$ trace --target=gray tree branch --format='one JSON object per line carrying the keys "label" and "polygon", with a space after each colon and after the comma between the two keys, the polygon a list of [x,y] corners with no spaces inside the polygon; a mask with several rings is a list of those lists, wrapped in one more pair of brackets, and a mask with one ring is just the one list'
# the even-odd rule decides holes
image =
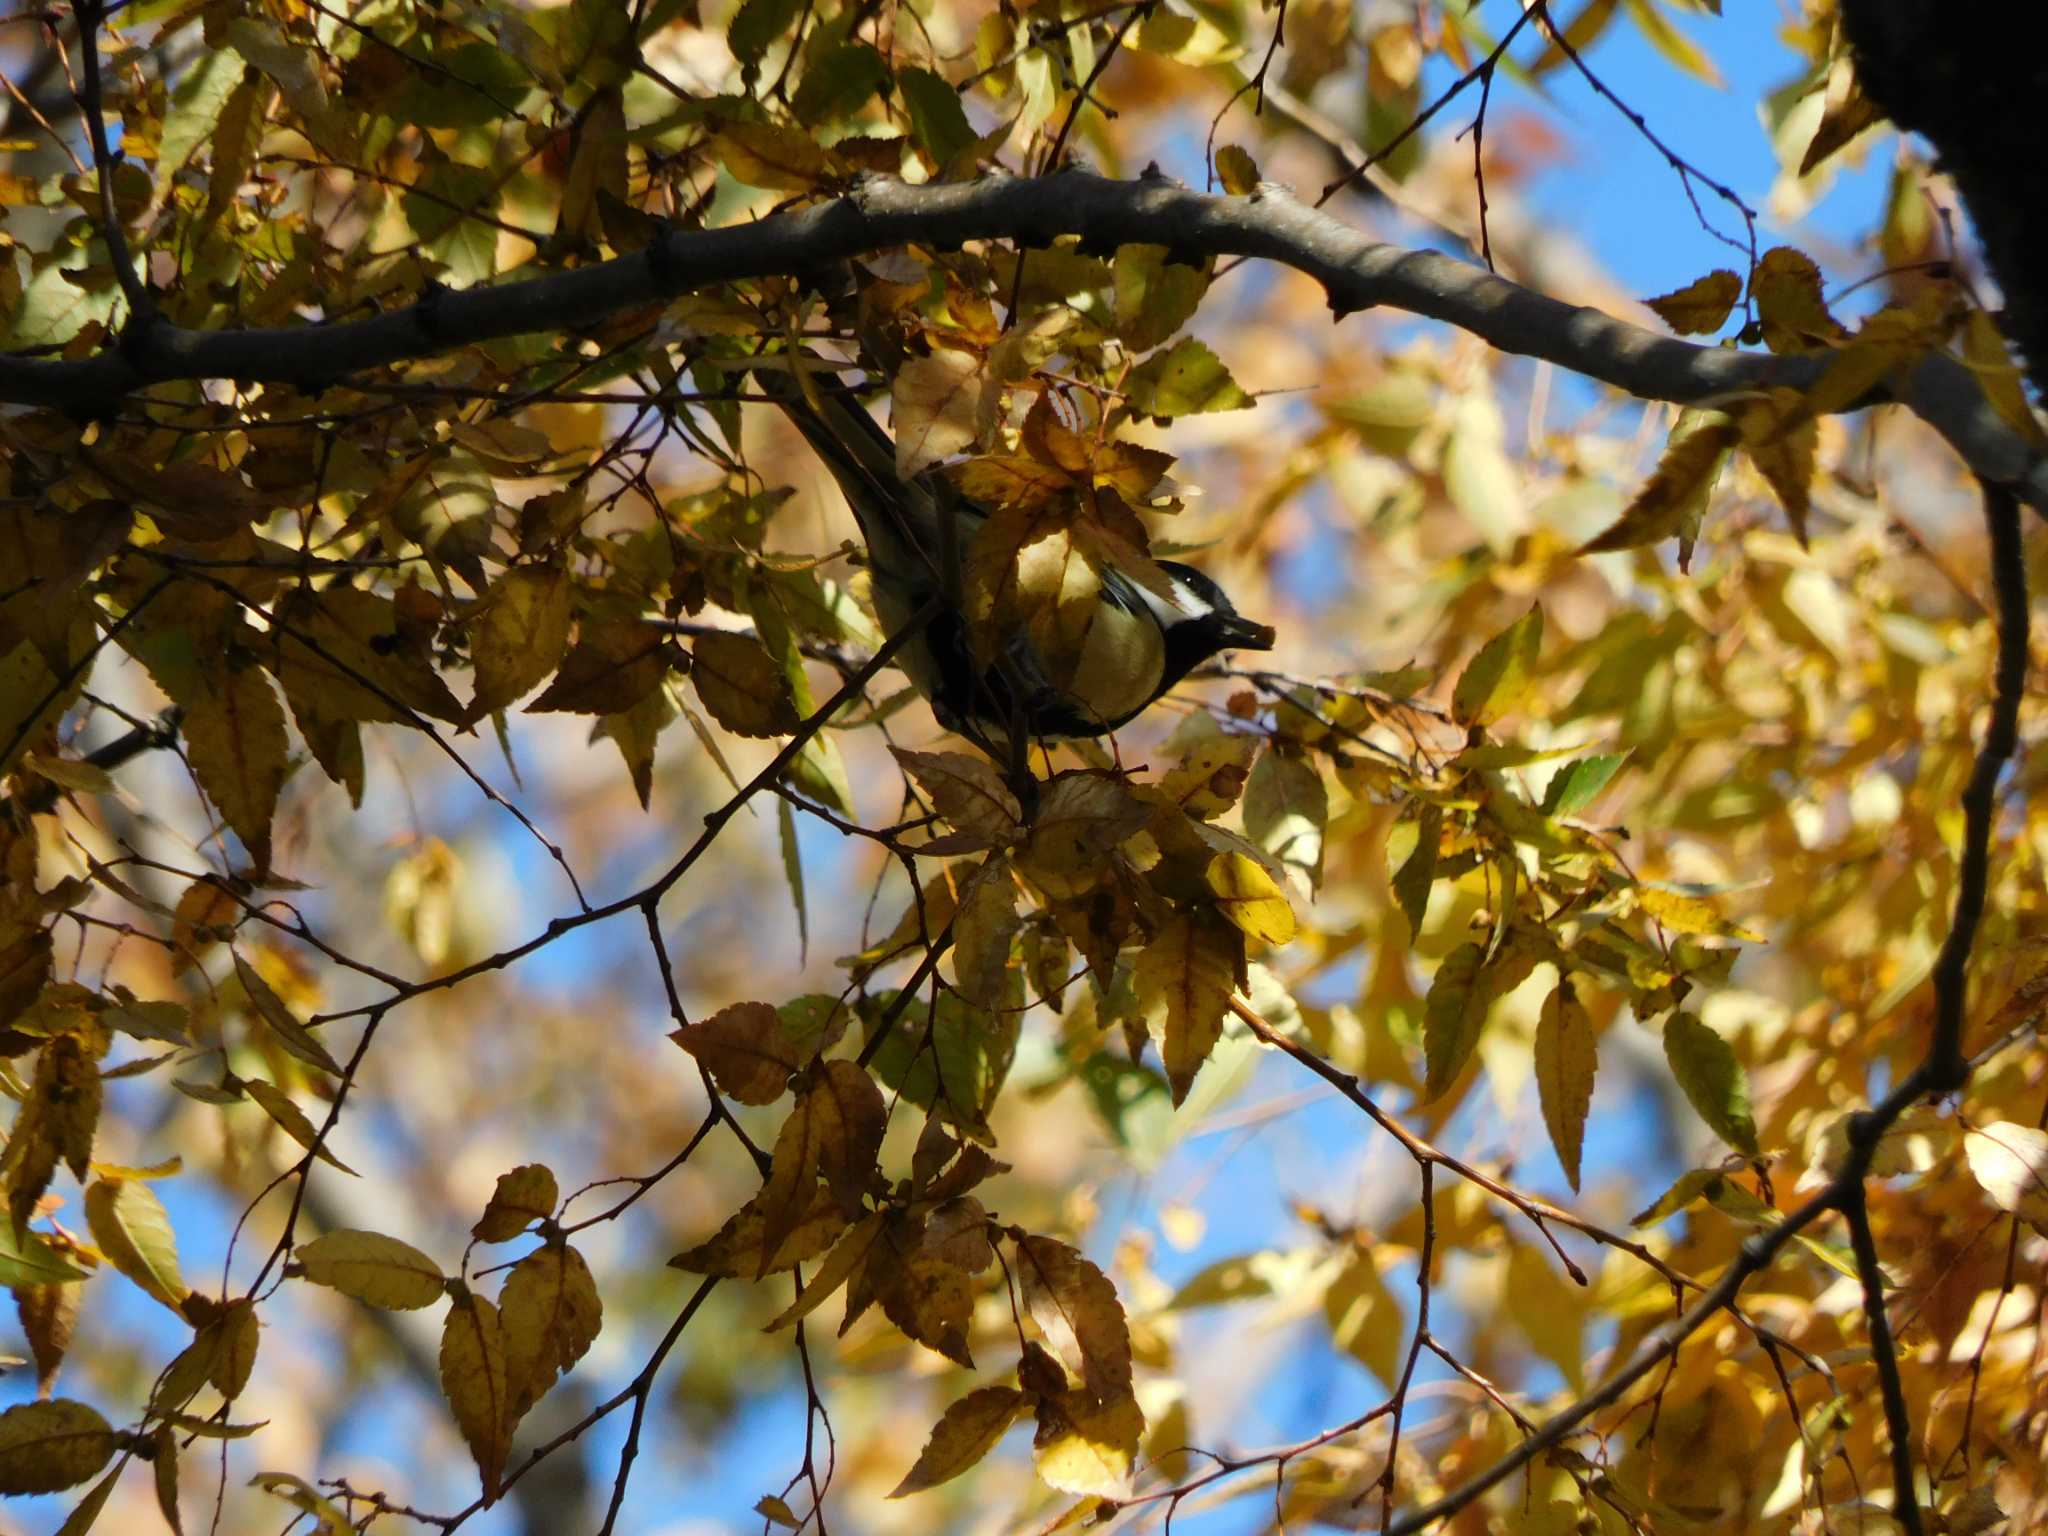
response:
{"label": "gray tree branch", "polygon": [[[1773,386],[1808,387],[1825,367],[1825,357],[1782,357],[1689,343],[1545,296],[1449,256],[1377,242],[1271,184],[1246,197],[1200,194],[1157,176],[1123,182],[1073,170],[1042,178],[987,177],[973,182],[912,185],[890,178],[866,178],[843,196],[741,225],[709,230],[670,230],[646,250],[591,266],[456,292],[441,292],[365,321],[202,333],[143,316],[107,351],[82,361],[0,358],[0,401],[94,413],[154,383],[194,379],[286,383],[310,389],[367,370],[499,338],[591,326],[625,310],[716,284],[771,275],[800,275],[882,249],[912,243],[946,247],[999,238],[1032,248],[1072,235],[1092,244],[1154,243],[1188,254],[1252,256],[1294,268],[1321,284],[1337,317],[1376,306],[1397,309],[1457,326],[1509,353],[1543,359],[1645,399],[1692,405]],[[1926,421],[1986,483],[2007,485],[2048,516],[2048,459],[1998,417],[1961,363],[1932,355],[1896,386],[1889,395]]]}

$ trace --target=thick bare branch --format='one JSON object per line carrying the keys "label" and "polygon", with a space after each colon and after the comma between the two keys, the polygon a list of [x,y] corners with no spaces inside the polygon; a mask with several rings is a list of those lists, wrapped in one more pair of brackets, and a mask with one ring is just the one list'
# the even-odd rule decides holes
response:
{"label": "thick bare branch", "polygon": [[[1514,354],[1543,359],[1646,399],[1692,404],[1771,386],[1804,387],[1817,378],[1825,357],[1781,357],[1692,344],[1540,294],[1449,256],[1378,242],[1272,185],[1243,197],[1200,194],[1158,176],[1123,182],[1072,170],[1049,177],[915,185],[880,177],[863,180],[844,196],[736,227],[670,231],[645,251],[579,269],[430,297],[365,321],[211,333],[159,323],[135,327],[121,347],[81,361],[11,358],[0,373],[0,401],[97,411],[156,381],[217,379],[315,386],[366,370],[508,336],[584,328],[626,310],[706,286],[768,275],[797,275],[881,249],[913,243],[944,248],[987,238],[1041,246],[1068,235],[1094,245],[1160,242],[1185,253],[1252,256],[1292,267],[1321,283],[1337,316],[1382,306],[1445,321]],[[2048,516],[2048,462],[2001,420],[1960,364],[1937,355],[1919,364],[1894,395],[1940,433],[1981,479],[2007,486]]]}

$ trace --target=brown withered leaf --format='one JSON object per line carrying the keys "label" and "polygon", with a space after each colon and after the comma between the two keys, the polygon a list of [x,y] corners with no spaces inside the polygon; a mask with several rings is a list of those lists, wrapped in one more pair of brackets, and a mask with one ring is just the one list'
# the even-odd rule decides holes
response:
{"label": "brown withered leaf", "polygon": [[17,1405],[0,1412],[0,1496],[58,1492],[82,1483],[99,1473],[117,1451],[117,1437],[103,1415],[88,1405],[63,1398]]}
{"label": "brown withered leaf", "polygon": [[988,1212],[979,1200],[969,1196],[950,1198],[933,1210],[927,1219],[924,1240],[925,1250],[970,1274],[977,1274],[994,1262],[995,1254],[990,1239],[991,1222]]}
{"label": "brown withered leaf", "polygon": [[520,566],[506,572],[490,590],[471,624],[470,639],[476,686],[466,717],[477,720],[516,701],[560,666],[567,648],[573,586],[567,572],[540,566]]}
{"label": "brown withered leaf", "polygon": [[63,1034],[50,1038],[38,1054],[35,1073],[0,1160],[5,1175],[9,1209],[15,1232],[20,1234],[61,1161],[82,1179],[90,1161],[103,1093],[96,1060],[100,1053],[75,1034]]}
{"label": "brown withered leaf", "polygon": [[1022,814],[1018,801],[994,766],[982,758],[962,753],[937,753],[892,749],[897,762],[928,797],[938,814],[957,829],[986,839],[985,847],[1003,844],[1018,835]]}
{"label": "brown withered leaf", "polygon": [[1160,1048],[1175,1105],[1183,1102],[1196,1075],[1220,1037],[1243,948],[1243,935],[1229,924],[1186,913],[1174,913],[1138,954],[1132,975],[1139,1009]]}
{"label": "brown withered leaf", "polygon": [[206,670],[203,683],[177,699],[185,711],[181,729],[193,771],[202,789],[247,848],[259,867],[267,866],[271,823],[288,768],[288,743],[283,709],[267,676],[248,659],[248,646],[231,645],[224,664]]}
{"label": "brown withered leaf", "polygon": [[552,683],[526,707],[526,712],[563,712],[601,715],[616,714],[632,708],[661,684],[677,657],[670,636],[659,626],[639,620],[594,620],[587,617],[582,623],[575,646],[564,657]]}
{"label": "brown withered leaf", "polygon": [[1007,860],[1000,855],[993,855],[970,876],[955,916],[951,960],[957,987],[970,1001],[990,1010],[1003,1006],[1012,944],[1023,920],[1019,907],[1019,894]]}
{"label": "brown withered leaf", "polygon": [[999,393],[987,373],[985,359],[957,350],[938,350],[925,357],[911,358],[896,372],[891,389],[891,419],[899,474],[907,479],[942,460],[973,446],[993,428]]}
{"label": "brown withered leaf", "polygon": [[973,1312],[973,1287],[968,1273],[924,1247],[902,1253],[886,1240],[872,1251],[867,1265],[876,1297],[889,1320],[909,1338],[963,1367],[973,1368],[966,1339]]}
{"label": "brown withered leaf", "polygon": [[338,716],[365,722],[408,722],[408,712],[450,722],[460,720],[464,710],[438,673],[430,643],[432,626],[408,621],[407,604],[365,589],[336,585],[315,591],[296,587],[275,608],[276,671],[298,713],[301,697],[317,697],[323,708]]}
{"label": "brown withered leaf", "polygon": [[551,1170],[543,1164],[534,1163],[519,1166],[499,1176],[485,1211],[472,1228],[472,1236],[481,1242],[494,1243],[508,1241],[538,1222],[552,1217],[559,1200],[558,1184]]}
{"label": "brown withered leaf", "polygon": [[464,1289],[454,1300],[445,1319],[439,1351],[440,1384],[451,1411],[478,1468],[486,1505],[498,1498],[515,1416],[508,1411],[509,1398],[505,1335],[498,1311],[489,1301]]}
{"label": "brown withered leaf", "polygon": [[1023,1286],[1024,1300],[1031,1317],[1065,1363],[1078,1374],[1089,1392],[1102,1401],[1130,1395],[1132,1380],[1132,1355],[1128,1324],[1112,1281],[1095,1265],[1068,1244],[1047,1237],[1027,1235],[1017,1242],[1015,1267]]}
{"label": "brown withered leaf", "polygon": [[993,1384],[973,1390],[946,1408],[912,1467],[889,1497],[898,1499],[939,1485],[969,1470],[991,1451],[1011,1424],[1032,1405],[1031,1395],[1018,1388]]}
{"label": "brown withered leaf", "polygon": [[15,1284],[12,1289],[20,1325],[36,1367],[37,1397],[48,1398],[74,1333],[83,1291],[82,1281],[69,1283]]}
{"label": "brown withered leaf", "polygon": [[699,636],[692,646],[691,679],[707,710],[720,725],[740,736],[769,737],[791,734],[801,723],[788,677],[772,655],[755,638],[735,632]]}
{"label": "brown withered leaf", "polygon": [[784,1028],[778,1011],[763,1002],[740,1002],[671,1032],[670,1038],[699,1061],[721,1091],[741,1103],[759,1106],[772,1103],[787,1091],[790,1077],[803,1065],[807,1053]]}
{"label": "brown withered leaf", "polygon": [[1153,810],[1110,775],[1078,771],[1059,775],[1044,786],[1030,836],[1019,858],[1030,878],[1052,896],[1070,898],[1084,896],[1102,882],[1109,858],[1120,845],[1152,821]]}
{"label": "brown withered leaf", "polygon": [[589,1267],[580,1252],[565,1242],[550,1242],[519,1260],[505,1280],[499,1303],[505,1351],[507,1431],[586,1353],[602,1326],[602,1303]]}
{"label": "brown withered leaf", "polygon": [[774,1249],[765,1248],[766,1215],[763,1209],[765,1190],[728,1219],[714,1236],[669,1260],[670,1266],[691,1273],[750,1279],[791,1268],[827,1251],[849,1224],[832,1193],[820,1183],[813,1183],[808,1206]]}
{"label": "brown withered leaf", "polygon": [[1597,1063],[1597,1051],[1590,1017],[1568,980],[1561,980],[1541,1011],[1534,1047],[1534,1067],[1544,1122],[1571,1187],[1578,1191],[1584,1128],[1590,1107]]}
{"label": "brown withered leaf", "polygon": [[1805,544],[1818,441],[1818,424],[1800,391],[1775,387],[1763,398],[1746,403],[1736,417],[1745,452],[1772,489],[1786,513],[1796,536]]}

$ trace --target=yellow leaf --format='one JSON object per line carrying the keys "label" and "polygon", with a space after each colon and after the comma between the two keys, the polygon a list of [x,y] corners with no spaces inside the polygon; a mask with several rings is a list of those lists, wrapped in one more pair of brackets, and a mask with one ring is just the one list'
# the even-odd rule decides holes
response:
{"label": "yellow leaf", "polygon": [[723,121],[714,137],[711,154],[740,183],[768,190],[807,191],[830,173],[825,152],[810,135],[791,127],[767,122]]}
{"label": "yellow leaf", "polygon": [[549,1242],[520,1260],[508,1275],[500,1295],[500,1319],[504,1341],[507,1431],[585,1354],[602,1329],[602,1302],[586,1260],[567,1242]]}
{"label": "yellow leaf", "polygon": [[1011,1424],[1030,1406],[1031,1396],[1019,1388],[994,1385],[978,1388],[948,1406],[931,1433],[915,1464],[888,1497],[899,1498],[942,1484],[975,1466],[996,1444]]}
{"label": "yellow leaf", "polygon": [[1487,641],[1466,666],[1453,690],[1452,714],[1464,724],[1488,725],[1519,703],[1533,679],[1545,629],[1541,607],[1532,607],[1527,614]]}
{"label": "yellow leaf", "polygon": [[1397,1384],[1405,1341],[1402,1310],[1370,1252],[1359,1246],[1324,1291],[1323,1308],[1333,1343],[1367,1365],[1390,1390]]}
{"label": "yellow leaf", "polygon": [[1740,437],[1734,420],[1721,412],[1689,409],[1681,412],[1656,471],[1613,525],[1579,549],[1582,554],[1622,550],[1644,546],[1677,535],[1688,545],[1696,533],[1728,452]]}
{"label": "yellow leaf", "polygon": [[308,1280],[331,1287],[361,1302],[387,1310],[412,1310],[431,1305],[446,1292],[446,1279],[437,1264],[423,1252],[397,1238],[364,1230],[338,1229],[297,1248],[293,1256]]}
{"label": "yellow leaf", "polygon": [[1230,922],[1256,941],[1270,945],[1284,945],[1294,938],[1297,921],[1285,892],[1258,861],[1243,854],[1223,853],[1210,860],[1205,879],[1217,898],[1217,905]]}
{"label": "yellow leaf", "polygon": [[2012,1122],[2000,1121],[1973,1128],[1965,1135],[1965,1152],[1973,1176],[1998,1208],[2016,1216],[2048,1236],[2048,1131]]}
{"label": "yellow leaf", "polygon": [[486,1505],[497,1499],[515,1417],[509,1413],[504,1331],[496,1308],[488,1301],[464,1290],[455,1300],[445,1319],[439,1353],[439,1373],[443,1393],[479,1470]]}
{"label": "yellow leaf", "polygon": [[1763,399],[1745,403],[1737,418],[1744,449],[1785,509],[1796,535],[1804,542],[1818,440],[1818,425],[1804,397],[1796,390],[1776,387]]}
{"label": "yellow leaf", "polygon": [[1639,886],[1635,893],[1638,906],[1668,931],[1690,935],[1731,938],[1747,942],[1762,942],[1761,935],[1725,919],[1707,902],[1698,898],[1650,886]]}
{"label": "yellow leaf", "polygon": [[1427,1078],[1424,1099],[1434,1099],[1446,1091],[1462,1072],[1477,1043],[1494,991],[1481,980],[1485,953],[1477,943],[1466,943],[1453,950],[1438,966],[1426,998],[1424,1032]]}
{"label": "yellow leaf", "polygon": [[1132,1465],[1145,1428],[1144,1416],[1135,1398],[1127,1391],[1103,1401],[1075,1391],[1038,1400],[1038,1430],[1033,1440],[1038,1476],[1050,1487],[1078,1495],[1118,1496],[1127,1488]]}
{"label": "yellow leaf", "polygon": [[952,962],[956,985],[969,1001],[991,1010],[1003,1007],[1013,941],[1023,921],[1018,904],[1018,891],[1006,859],[994,854],[969,879],[954,919]]}
{"label": "yellow leaf", "polygon": [[892,381],[891,417],[898,471],[906,479],[980,441],[993,427],[998,395],[987,376],[984,359],[956,350],[942,350],[906,362]]}
{"label": "yellow leaf", "polygon": [[1733,270],[1716,269],[1687,286],[1644,302],[1678,334],[1707,334],[1720,330],[1743,291],[1741,279]]}
{"label": "yellow leaf", "polygon": [[1079,771],[1059,776],[1044,787],[1028,841],[1019,857],[1032,881],[1054,897],[1079,897],[1095,889],[1103,879],[1106,861],[1113,850],[1152,821],[1153,810],[1111,777]]}
{"label": "yellow leaf", "polygon": [[1236,929],[1201,923],[1187,914],[1177,912],[1140,951],[1135,962],[1133,980],[1139,1009],[1160,1048],[1175,1105],[1184,1100],[1197,1072],[1218,1042],[1242,952],[1242,940]]}
{"label": "yellow leaf", "polygon": [[566,652],[571,611],[572,583],[565,571],[525,565],[507,572],[491,589],[469,632],[477,686],[466,716],[473,721],[509,706],[559,667]]}
{"label": "yellow leaf", "polygon": [[1780,246],[1764,253],[1749,283],[1765,343],[1772,352],[1782,354],[1808,352],[1844,338],[1844,329],[1826,309],[1818,268],[1809,256],[1792,247]]}
{"label": "yellow leaf", "polygon": [[65,1033],[47,1040],[38,1055],[35,1073],[0,1162],[5,1169],[9,1211],[15,1233],[22,1231],[61,1161],[82,1179],[89,1165],[103,1097],[96,1051],[75,1035]]}
{"label": "yellow leaf", "polygon": [[265,1080],[252,1078],[241,1081],[240,1086],[286,1134],[320,1160],[341,1171],[354,1175],[354,1171],[328,1150],[308,1116],[284,1090]]}
{"label": "yellow leaf", "polygon": [[756,1106],[770,1104],[787,1091],[790,1078],[805,1061],[806,1053],[784,1029],[777,1011],[765,1003],[741,1002],[672,1032],[670,1038],[699,1061],[721,1091],[742,1103]]}
{"label": "yellow leaf", "polygon": [[1217,149],[1214,162],[1216,175],[1226,192],[1232,195],[1247,195],[1256,189],[1261,179],[1259,167],[1251,155],[1240,146],[1231,143]]}
{"label": "yellow leaf", "polygon": [[866,1276],[886,1316],[908,1337],[964,1368],[973,1368],[966,1337],[974,1306],[970,1275],[942,1256],[924,1250],[901,1254],[886,1237],[870,1256]]}
{"label": "yellow leaf", "polygon": [[96,1180],[86,1191],[84,1203],[92,1238],[107,1261],[149,1295],[176,1311],[189,1289],[179,1275],[175,1237],[163,1204],[145,1182],[120,1178]]}
{"label": "yellow leaf", "polygon": [[1962,353],[1965,362],[1997,414],[2037,449],[2048,444],[2048,436],[2022,385],[2020,370],[1990,314],[1979,308],[1971,308],[1964,319]]}
{"label": "yellow leaf", "polygon": [[558,1184],[551,1170],[541,1163],[520,1166],[499,1177],[485,1211],[472,1228],[472,1235],[479,1241],[492,1243],[508,1241],[537,1222],[551,1218],[559,1201]]}
{"label": "yellow leaf", "polygon": [[297,1018],[255,967],[238,952],[233,956],[236,972],[253,1010],[269,1027],[281,1046],[293,1057],[331,1075],[341,1076],[342,1068],[325,1046]]}
{"label": "yellow leaf", "polygon": [[871,1212],[847,1231],[834,1245],[794,1301],[764,1327],[764,1331],[776,1331],[791,1325],[808,1315],[849,1281],[864,1265],[875,1242],[882,1233],[885,1219],[881,1212]]}
{"label": "yellow leaf", "polygon": [[692,646],[691,679],[705,706],[720,725],[740,736],[765,737],[788,735],[801,724],[787,675],[757,639],[737,633],[719,633],[700,636]]}
{"label": "yellow leaf", "polygon": [[205,1331],[215,1336],[208,1379],[224,1398],[231,1400],[240,1396],[252,1373],[260,1342],[260,1324],[254,1303],[247,1298],[240,1298],[230,1303],[220,1316],[206,1326]]}
{"label": "yellow leaf", "polygon": [[1592,1096],[1598,1058],[1590,1016],[1568,981],[1561,981],[1542,1008],[1534,1045],[1534,1066],[1543,1118],[1556,1153],[1573,1190],[1579,1190],[1583,1137]]}
{"label": "yellow leaf", "polygon": [[1259,737],[1218,734],[1196,741],[1182,756],[1179,762],[1161,777],[1157,788],[1189,815],[1204,820],[1225,814],[1242,796],[1259,744]]}

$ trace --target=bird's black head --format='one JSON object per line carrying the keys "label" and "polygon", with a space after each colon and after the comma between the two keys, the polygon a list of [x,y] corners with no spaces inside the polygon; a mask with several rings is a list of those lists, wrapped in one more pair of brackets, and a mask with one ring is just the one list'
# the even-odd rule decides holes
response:
{"label": "bird's black head", "polygon": [[1200,570],[1181,563],[1161,561],[1158,566],[1193,598],[1189,613],[1163,626],[1165,661],[1162,689],[1174,685],[1195,667],[1227,649],[1271,650],[1276,640],[1273,627],[1242,617],[1217,583]]}

